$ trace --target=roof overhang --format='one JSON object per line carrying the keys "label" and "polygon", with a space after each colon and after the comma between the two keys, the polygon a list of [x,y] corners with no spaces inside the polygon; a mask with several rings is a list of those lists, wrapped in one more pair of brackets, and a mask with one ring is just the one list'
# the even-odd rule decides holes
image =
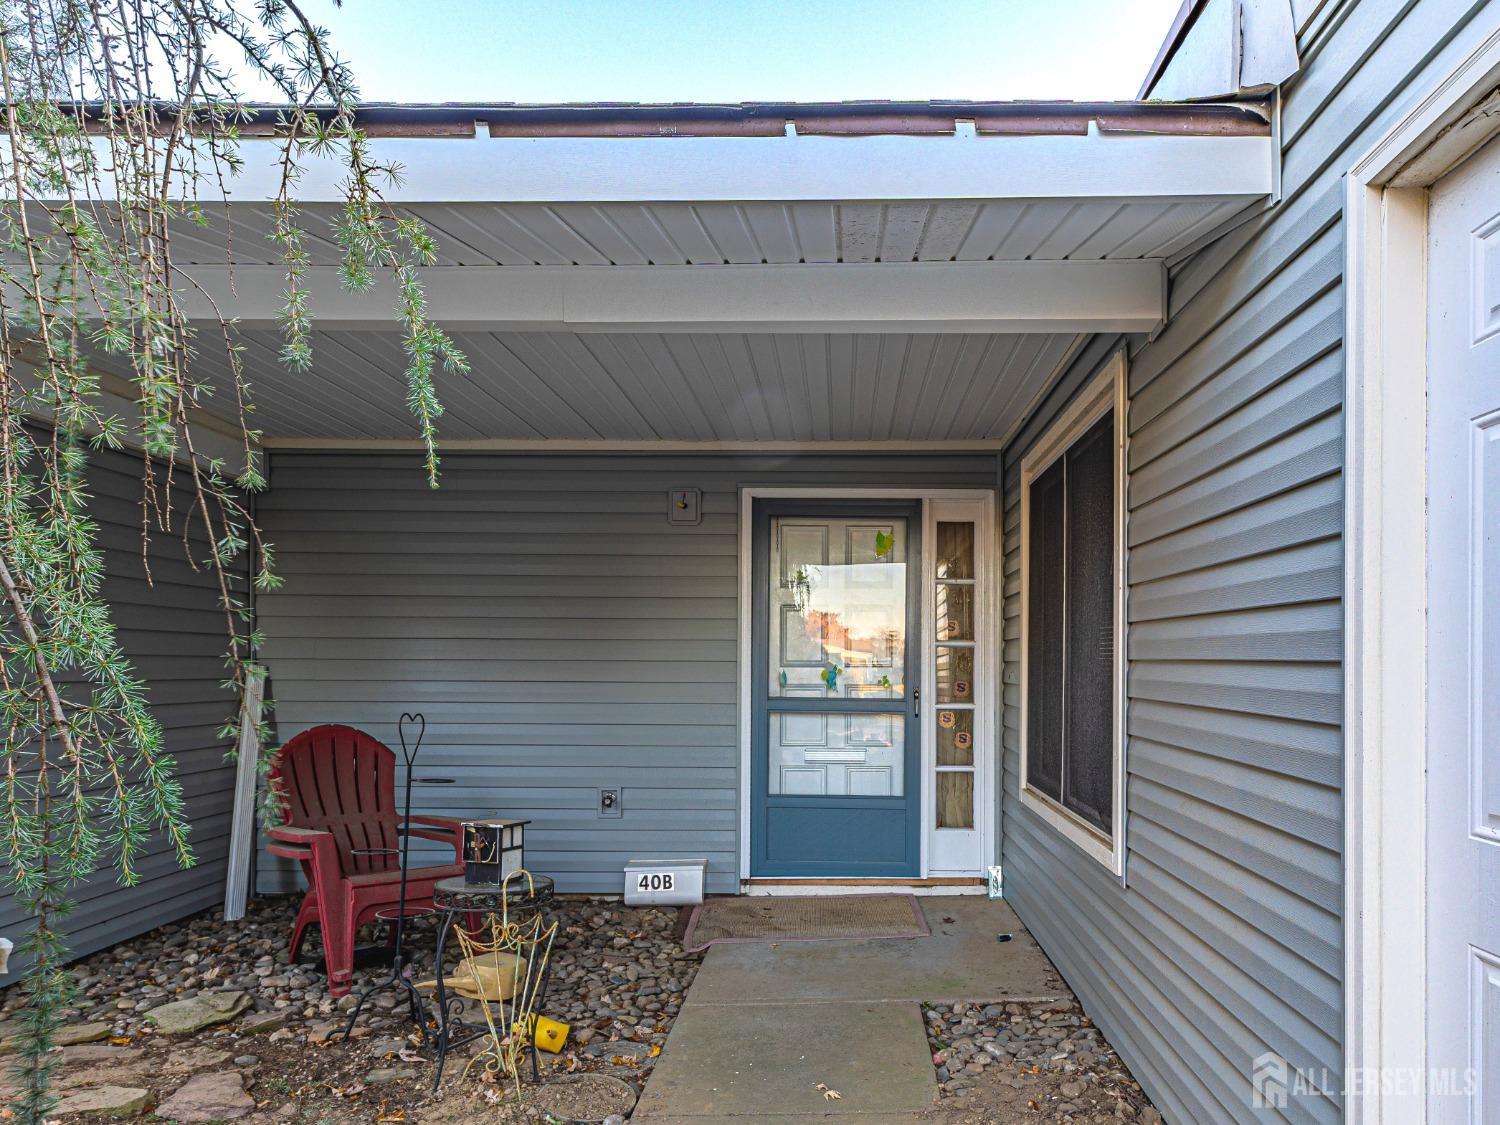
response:
{"label": "roof overhang", "polygon": [[[1271,196],[1277,155],[1262,105],[1062,104],[1058,103],[784,106],[370,106],[359,112],[374,161],[402,169],[385,196],[396,214],[421,218],[437,241],[438,260],[422,272],[429,309],[471,361],[468,376],[439,375],[444,440],[483,448],[561,443],[883,443],[998,446],[1095,333],[1149,333],[1165,321],[1168,270]],[[266,236],[281,175],[272,117],[250,122],[226,207],[206,208],[206,227],[184,224],[172,234],[183,308],[195,319],[233,318],[267,445],[413,444],[391,278],[358,295],[342,288],[330,229],[343,200],[344,169],[336,159],[308,158],[296,192],[311,260],[304,277],[314,328],[314,380],[278,362],[285,275]],[[216,349],[204,347],[197,368],[207,386],[203,408],[233,416],[232,379]]]}
{"label": "roof overhang", "polygon": [[[374,162],[401,169],[384,196],[393,207],[428,220],[437,238],[466,248],[424,272],[430,306],[440,322],[463,329],[593,332],[1145,332],[1165,317],[1164,261],[1193,242],[1166,236],[1178,230],[1204,236],[1272,191],[1274,147],[1260,107],[1238,103],[1203,105],[1028,103],[859,104],[830,106],[377,106],[361,111]],[[225,234],[192,254],[177,246],[186,306],[194,318],[213,319],[216,308],[252,327],[272,324],[282,309],[283,273],[251,252],[228,268],[223,247],[246,245],[245,233]],[[334,258],[310,268],[305,281],[320,326],[355,330],[388,324],[394,295],[388,285],[360,295],[342,290]],[[281,185],[280,148],[269,122],[253,122],[241,149],[243,168],[228,183],[229,215],[262,213]],[[296,191],[304,215],[332,214],[343,197],[344,168],[336,157],[307,157]],[[1004,223],[1023,234],[960,250],[959,235]],[[790,231],[781,248],[766,248],[749,227],[770,222]],[[648,245],[620,225],[627,219],[664,236]],[[905,239],[887,239],[887,222],[922,228]],[[934,244],[923,224],[954,228]]]}
{"label": "roof overhang", "polygon": [[[1205,132],[1171,131],[1173,119],[1158,115],[1132,130],[1118,118],[1107,128],[1097,116],[1050,117],[1033,108],[1033,132],[982,131],[976,119],[951,118],[947,132],[806,135],[790,120],[777,136],[619,136],[494,133],[485,118],[474,117],[471,135],[373,136],[371,159],[401,168],[401,180],[383,193],[393,203],[452,202],[556,203],[1043,199],[1258,197],[1270,192],[1274,150],[1268,129]],[[245,168],[227,184],[231,199],[242,203],[274,200],[281,178],[277,144],[249,139],[241,145]],[[345,169],[336,156],[306,158],[296,195],[303,203],[342,202]],[[1187,131],[1195,119],[1184,115],[1179,127]]]}

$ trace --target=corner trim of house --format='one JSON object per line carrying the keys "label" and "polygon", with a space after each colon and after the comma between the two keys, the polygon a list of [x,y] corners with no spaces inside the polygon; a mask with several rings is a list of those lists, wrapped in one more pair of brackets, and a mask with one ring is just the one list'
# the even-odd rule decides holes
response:
{"label": "corner trim of house", "polygon": [[[1411,926],[1413,904],[1425,904],[1425,693],[1427,188],[1494,135],[1497,124],[1470,112],[1500,84],[1500,30],[1481,31],[1468,55],[1348,170],[1346,181],[1346,367],[1344,660],[1345,800],[1345,1074],[1372,1074],[1380,1066],[1418,1073],[1426,1064],[1425,925]],[[1366,1097],[1356,1082],[1346,1101],[1346,1121],[1372,1125],[1426,1120],[1423,1096],[1381,1096],[1378,1082]]]}

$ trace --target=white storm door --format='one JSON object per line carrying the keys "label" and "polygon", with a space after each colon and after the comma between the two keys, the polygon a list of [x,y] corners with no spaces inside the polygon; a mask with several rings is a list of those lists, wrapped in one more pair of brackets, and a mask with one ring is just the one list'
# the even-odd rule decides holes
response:
{"label": "white storm door", "polygon": [[[1492,143],[1434,187],[1429,211],[1427,693],[1427,840],[1426,903],[1428,1116],[1432,1125],[1500,1123],[1500,144]],[[1471,1076],[1479,1088],[1463,1088]]]}

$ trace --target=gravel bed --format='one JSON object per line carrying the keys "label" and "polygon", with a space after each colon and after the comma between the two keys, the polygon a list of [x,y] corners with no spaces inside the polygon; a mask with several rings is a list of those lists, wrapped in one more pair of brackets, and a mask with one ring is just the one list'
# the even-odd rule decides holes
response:
{"label": "gravel bed", "polygon": [[[336,1001],[327,994],[315,930],[304,949],[305,964],[287,965],[283,959],[297,902],[289,897],[254,900],[244,921],[226,924],[217,911],[156,930],[74,964],[80,1003],[66,1015],[76,1043],[65,1048],[58,1090],[99,1100],[116,1089],[121,1106],[134,1104],[123,1092],[146,1090],[146,1112],[167,1101],[192,1121],[195,1093],[224,1103],[196,1120],[292,1123],[466,1121],[480,1105],[489,1121],[542,1120],[541,1112],[516,1102],[513,1089],[461,1078],[468,1053],[450,1055],[441,1092],[429,1098],[433,1064],[415,1049],[413,1029],[390,992],[379,994],[362,1014],[349,1042],[330,1038],[354,1003],[353,994]],[[544,1081],[550,1074],[606,1073],[624,1079],[640,1092],[700,963],[700,955],[684,953],[676,936],[676,909],[629,908],[610,900],[560,899],[547,912],[560,923],[545,1013],[573,1029],[562,1054],[542,1056]],[[168,1035],[147,1016],[167,1003],[196,998],[231,1013],[223,1021],[186,1034]],[[436,923],[427,917],[409,925],[415,979],[431,978]],[[0,994],[0,1042],[21,996],[15,988]],[[354,992],[389,975],[389,964],[357,973]],[[213,1079],[223,1073],[239,1074],[240,1081]],[[0,1055],[0,1095],[7,1083]]]}
{"label": "gravel bed", "polygon": [[942,1101],[928,1118],[948,1122],[1048,1121],[1082,1123],[1136,1122],[1140,1125],[1160,1125],[1161,1118],[1100,1032],[1072,998],[1041,1003],[964,1003],[923,1005],[923,1011]]}

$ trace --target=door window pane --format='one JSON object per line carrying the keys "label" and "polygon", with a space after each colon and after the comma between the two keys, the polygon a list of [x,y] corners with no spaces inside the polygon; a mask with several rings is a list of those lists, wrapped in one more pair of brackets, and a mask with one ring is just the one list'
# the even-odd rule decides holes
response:
{"label": "door window pane", "polygon": [[773,697],[816,695],[831,698],[903,698],[906,691],[907,547],[906,520],[777,518],[771,520],[769,694]]}
{"label": "door window pane", "polygon": [[973,806],[973,773],[968,771],[945,771],[937,773],[936,800],[936,823],[939,828],[973,829],[974,825]]}
{"label": "door window pane", "polygon": [[936,623],[937,639],[941,641],[965,640],[971,642],[974,638],[974,610],[975,588],[972,584],[962,585],[940,582],[937,587],[936,610]]}
{"label": "door window pane", "polygon": [[936,690],[938,703],[973,703],[974,697],[973,673],[974,669],[974,650],[970,647],[959,647],[939,645],[936,651]]}
{"label": "door window pane", "polygon": [[973,720],[974,714],[973,710],[940,709],[937,716],[937,765],[942,766],[969,766],[974,764]]}
{"label": "door window pane", "polygon": [[975,525],[970,521],[955,522],[939,521],[936,528],[936,571],[938,579],[973,579],[975,575],[974,561]]}
{"label": "door window pane", "polygon": [[904,716],[900,713],[785,712],[769,714],[769,790],[771,794],[806,796],[851,796],[900,797],[904,790]]}

